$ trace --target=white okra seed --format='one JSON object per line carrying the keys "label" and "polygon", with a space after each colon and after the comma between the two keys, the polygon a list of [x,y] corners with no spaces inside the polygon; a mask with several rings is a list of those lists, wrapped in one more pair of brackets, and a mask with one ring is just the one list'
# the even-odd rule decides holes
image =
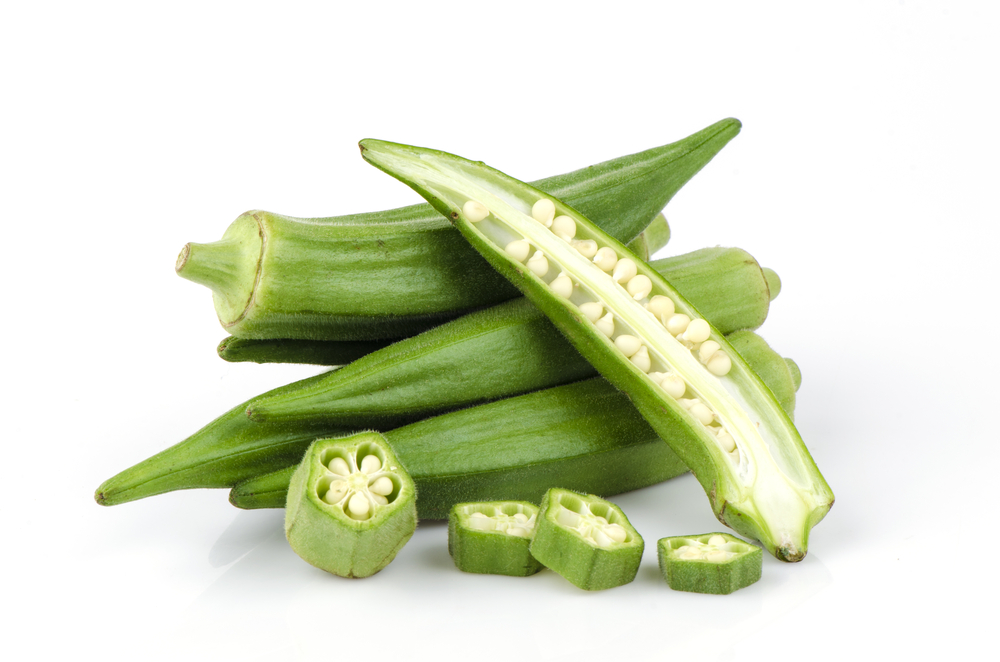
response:
{"label": "white okra seed", "polygon": [[468,219],[470,221],[474,223],[484,220],[489,214],[489,210],[480,202],[473,200],[468,200],[463,206],[463,213]]}
{"label": "white okra seed", "polygon": [[623,334],[614,339],[614,344],[626,357],[630,357],[636,353],[642,346],[641,340],[635,336]]}
{"label": "white okra seed", "polygon": [[661,381],[660,385],[669,396],[676,399],[681,398],[684,394],[686,390],[686,385],[684,381],[679,375],[673,374],[669,374]]}
{"label": "white okra seed", "polygon": [[631,363],[643,372],[648,372],[651,367],[651,359],[646,346],[642,346],[630,359]]}
{"label": "white okra seed", "polygon": [[393,489],[392,481],[386,476],[381,476],[371,483],[369,490],[375,494],[386,496],[391,493]]}
{"label": "white okra seed", "polygon": [[557,523],[568,528],[575,528],[579,523],[580,519],[580,515],[564,507],[558,511],[556,519]]}
{"label": "white okra seed", "polygon": [[523,263],[527,258],[530,252],[530,245],[528,241],[523,239],[513,241],[507,244],[505,248],[505,252],[514,259]]}
{"label": "white okra seed", "polygon": [[349,498],[348,507],[349,514],[356,518],[360,518],[366,515],[369,511],[370,505],[368,499],[360,493],[356,493]]}
{"label": "white okra seed", "polygon": [[658,372],[652,372],[648,373],[648,375],[651,381],[659,386],[668,375],[668,373]]}
{"label": "white okra seed", "polygon": [[675,305],[672,299],[668,297],[660,295],[656,295],[652,297],[647,305],[647,309],[663,322],[673,315],[675,310]]}
{"label": "white okra seed", "polygon": [[613,542],[611,538],[599,529],[593,529],[591,537],[597,545],[603,548],[610,547]]}
{"label": "white okra seed", "polygon": [[602,270],[606,272],[611,272],[614,268],[618,260],[617,255],[613,249],[609,247],[600,247],[593,258],[593,262]]}
{"label": "white okra seed", "polygon": [[599,302],[586,302],[580,305],[580,309],[586,318],[592,322],[599,320],[604,313],[604,306]]}
{"label": "white okra seed", "polygon": [[468,527],[480,531],[492,531],[496,528],[493,520],[482,513],[473,513],[470,517],[467,523]]}
{"label": "white okra seed", "polygon": [[704,319],[696,318],[689,323],[684,333],[683,338],[693,343],[701,343],[705,341],[709,338],[711,331],[709,324]]}
{"label": "white okra seed", "polygon": [[377,494],[372,494],[371,496],[373,501],[380,506],[384,506],[388,504],[388,500],[385,496]]}
{"label": "white okra seed", "polygon": [[547,273],[549,268],[548,261],[544,254],[541,250],[536,250],[526,264],[529,270],[537,276],[542,277]]}
{"label": "white okra seed", "polygon": [[736,448],[735,440],[729,432],[723,430],[718,433],[717,438],[722,448],[728,453],[732,453]]}
{"label": "white okra seed", "polygon": [[707,406],[700,402],[697,402],[691,406],[689,410],[696,419],[704,425],[707,425],[711,423],[713,419],[713,415],[711,410]]}
{"label": "white okra seed", "polygon": [[505,532],[509,535],[526,538],[529,537],[529,533],[527,529],[523,527],[517,526],[507,528],[509,529]]}
{"label": "white okra seed", "polygon": [[619,543],[624,542],[627,536],[626,530],[618,524],[611,524],[605,528],[605,533],[615,542]]}
{"label": "white okra seed", "polygon": [[351,472],[349,465],[343,458],[337,457],[331,460],[328,466],[329,470],[336,475],[345,476],[349,475]]}
{"label": "white okra seed", "polygon": [[531,214],[533,218],[547,227],[551,227],[555,213],[555,206],[551,199],[541,198],[533,204]]}
{"label": "white okra seed", "polygon": [[594,257],[598,250],[598,244],[593,240],[574,240],[571,244],[582,256],[589,259]]}
{"label": "white okra seed", "polygon": [[651,280],[646,276],[641,274],[635,276],[628,281],[626,288],[628,293],[637,301],[643,299],[651,292],[652,286]]}
{"label": "white okra seed", "polygon": [[380,459],[374,455],[367,455],[362,459],[361,466],[361,471],[368,474],[378,472],[382,466]]}
{"label": "white okra seed", "polygon": [[725,376],[730,370],[732,365],[730,357],[723,351],[719,351],[714,354],[708,362],[706,368],[707,366],[708,371],[717,376]]}
{"label": "white okra seed", "polygon": [[667,320],[666,327],[667,331],[673,336],[677,336],[685,331],[691,319],[686,314],[674,314]]}
{"label": "white okra seed", "polygon": [[613,269],[612,278],[615,282],[623,283],[627,282],[637,275],[637,266],[634,261],[627,257],[618,260]]}
{"label": "white okra seed", "polygon": [[524,523],[528,521],[528,517],[522,513],[516,513],[512,516],[514,520],[519,523]]}
{"label": "white okra seed", "polygon": [[702,343],[698,350],[698,354],[699,360],[703,363],[707,363],[720,348],[719,343],[711,340],[707,340]]}
{"label": "white okra seed", "polygon": [[561,272],[550,284],[551,290],[557,295],[567,299],[572,295],[574,286],[572,281],[565,272]]}
{"label": "white okra seed", "polygon": [[726,552],[721,550],[718,550],[710,552],[706,555],[706,559],[711,562],[720,563],[728,560],[729,554]]}
{"label": "white okra seed", "polygon": [[610,338],[614,333],[615,328],[614,319],[612,313],[609,312],[595,323],[595,327],[605,335]]}
{"label": "white okra seed", "polygon": [[708,540],[707,544],[712,545],[718,547],[726,544],[726,540],[723,536],[719,535],[712,535]]}
{"label": "white okra seed", "polygon": [[699,402],[699,400],[695,398],[681,398],[677,400],[680,405],[685,409],[690,410],[693,405]]}
{"label": "white okra seed", "polygon": [[327,503],[333,505],[340,502],[345,496],[347,491],[347,487],[345,481],[333,481],[322,499]]}
{"label": "white okra seed", "polygon": [[551,228],[552,232],[557,236],[568,241],[575,237],[577,228],[575,221],[570,217],[565,215],[561,215],[554,218]]}

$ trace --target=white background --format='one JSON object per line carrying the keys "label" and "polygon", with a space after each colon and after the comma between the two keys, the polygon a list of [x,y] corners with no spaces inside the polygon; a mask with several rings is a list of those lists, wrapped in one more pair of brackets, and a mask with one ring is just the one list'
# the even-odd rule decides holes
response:
{"label": "white background", "polygon": [[[516,658],[565,660],[623,654],[710,660],[823,659],[973,652],[988,638],[998,586],[996,376],[997,180],[997,5],[988,2],[692,3],[392,3],[264,4],[261,3],[5,3],[0,13],[0,185],[3,218],[3,466],[0,649],[6,659],[277,659]],[[253,207],[298,216],[329,216],[411,204],[416,194],[360,160],[355,143],[369,136],[446,149],[531,180],[676,140],[729,115],[743,120],[743,132],[668,205],[673,237],[663,256],[711,245],[740,245],[782,275],[784,287],[760,333],[802,368],[796,423],[838,498],[835,507],[813,533],[808,559],[790,567],[767,557],[761,582],[728,598],[671,592],[656,572],[655,539],[719,528],[691,476],[615,498],[647,540],[647,552],[635,583],[596,594],[581,592],[551,572],[522,580],[464,575],[451,566],[442,524],[424,524],[394,562],[374,578],[352,581],[331,577],[300,561],[284,542],[279,511],[238,512],[220,490],[174,493],[108,509],[94,505],[92,491],[105,478],[183,438],[228,408],[266,389],[315,372],[315,367],[226,365],[214,353],[222,336],[207,290],[173,275],[174,258],[185,242],[216,240],[238,214]]]}

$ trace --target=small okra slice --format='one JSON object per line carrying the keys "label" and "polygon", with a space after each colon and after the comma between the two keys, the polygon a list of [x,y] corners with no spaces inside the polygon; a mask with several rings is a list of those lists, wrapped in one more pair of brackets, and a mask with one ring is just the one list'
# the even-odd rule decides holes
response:
{"label": "small okra slice", "polygon": [[538,573],[543,567],[530,553],[529,546],[536,528],[539,509],[533,504],[522,501],[493,501],[455,504],[449,515],[448,549],[457,567],[464,572],[516,576],[528,576]]}
{"label": "small okra slice", "polygon": [[675,590],[713,594],[728,594],[754,583],[761,578],[763,550],[724,532],[700,535],[661,538],[657,543],[659,564],[661,571],[669,586]]}
{"label": "small okra slice", "polygon": [[285,530],[287,539],[295,552],[310,564],[342,577],[367,577],[384,568],[414,533],[417,521],[414,483],[380,433],[368,431],[341,438],[316,440],[310,447],[291,478],[286,505]]}
{"label": "small okra slice", "polygon": [[638,570],[644,547],[643,539],[630,523],[619,507],[595,495],[586,495],[559,488],[552,488],[546,492],[541,504],[536,532],[530,546],[531,554],[545,566],[561,575],[578,587],[588,590],[602,590],[626,584],[633,580]]}
{"label": "small okra slice", "polygon": [[[628,395],[641,414],[695,474],[707,494],[717,519],[743,535],[760,540],[768,551],[783,561],[800,561],[806,554],[810,529],[822,519],[833,504],[833,494],[811,458],[791,420],[769,390],[724,336],[656,271],[568,205],[493,169],[443,152],[367,139],[361,143],[364,159],[409,185],[452,221],[466,239],[548,317],[603,377]],[[504,251],[513,242],[528,242],[531,266]],[[573,219],[573,235],[565,222],[559,234],[550,229],[559,215]],[[598,249],[591,258],[579,251],[580,242],[596,242]]]}

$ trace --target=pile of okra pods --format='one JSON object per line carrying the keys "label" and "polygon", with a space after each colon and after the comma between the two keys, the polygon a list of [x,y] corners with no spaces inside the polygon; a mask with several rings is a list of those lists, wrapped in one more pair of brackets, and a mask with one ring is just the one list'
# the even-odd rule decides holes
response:
{"label": "pile of okra pods", "polygon": [[285,533],[293,550],[312,565],[344,577],[368,577],[385,567],[412,536],[419,519],[449,519],[448,548],[460,571],[527,577],[547,566],[584,590],[607,589],[635,578],[645,543],[619,507],[601,498],[654,484],[691,470],[703,486],[716,518],[747,540],[722,532],[664,537],[656,545],[666,584],[677,590],[727,594],[760,578],[764,549],[782,561],[797,562],[806,555],[809,531],[828,512],[834,497],[791,422],[801,372],[756,334],[781,286],[778,277],[740,249],[718,247],[649,262],[670,237],[661,209],[741,128],[730,118],[679,141],[528,185],[486,166],[444,152],[373,140],[361,141],[363,159],[415,189],[429,204],[352,216],[304,220],[256,210],[237,217],[218,242],[185,245],[176,264],[178,275],[211,288],[218,318],[229,335],[217,349],[225,361],[311,363],[339,368],[266,392],[230,410],[183,441],[119,473],[97,488],[97,503],[113,505],[179,489],[224,487],[239,508],[285,508]]}

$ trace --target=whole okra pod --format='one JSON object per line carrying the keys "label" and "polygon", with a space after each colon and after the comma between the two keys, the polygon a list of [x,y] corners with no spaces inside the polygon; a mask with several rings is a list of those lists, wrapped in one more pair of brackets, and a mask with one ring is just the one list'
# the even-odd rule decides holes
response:
{"label": "whole okra pod", "polygon": [[[409,336],[471,310],[516,297],[517,291],[498,275],[426,204],[388,211],[322,219],[298,219],[262,211],[246,212],[231,225],[220,241],[208,244],[189,243],[182,251],[175,266],[179,275],[212,288],[216,312],[224,328],[234,336],[249,338],[284,338],[346,340],[369,340]],[[572,201],[621,241],[629,242],[645,228],[675,193],[739,132],[740,122],[727,118],[678,142],[536,182],[540,188]]]}

